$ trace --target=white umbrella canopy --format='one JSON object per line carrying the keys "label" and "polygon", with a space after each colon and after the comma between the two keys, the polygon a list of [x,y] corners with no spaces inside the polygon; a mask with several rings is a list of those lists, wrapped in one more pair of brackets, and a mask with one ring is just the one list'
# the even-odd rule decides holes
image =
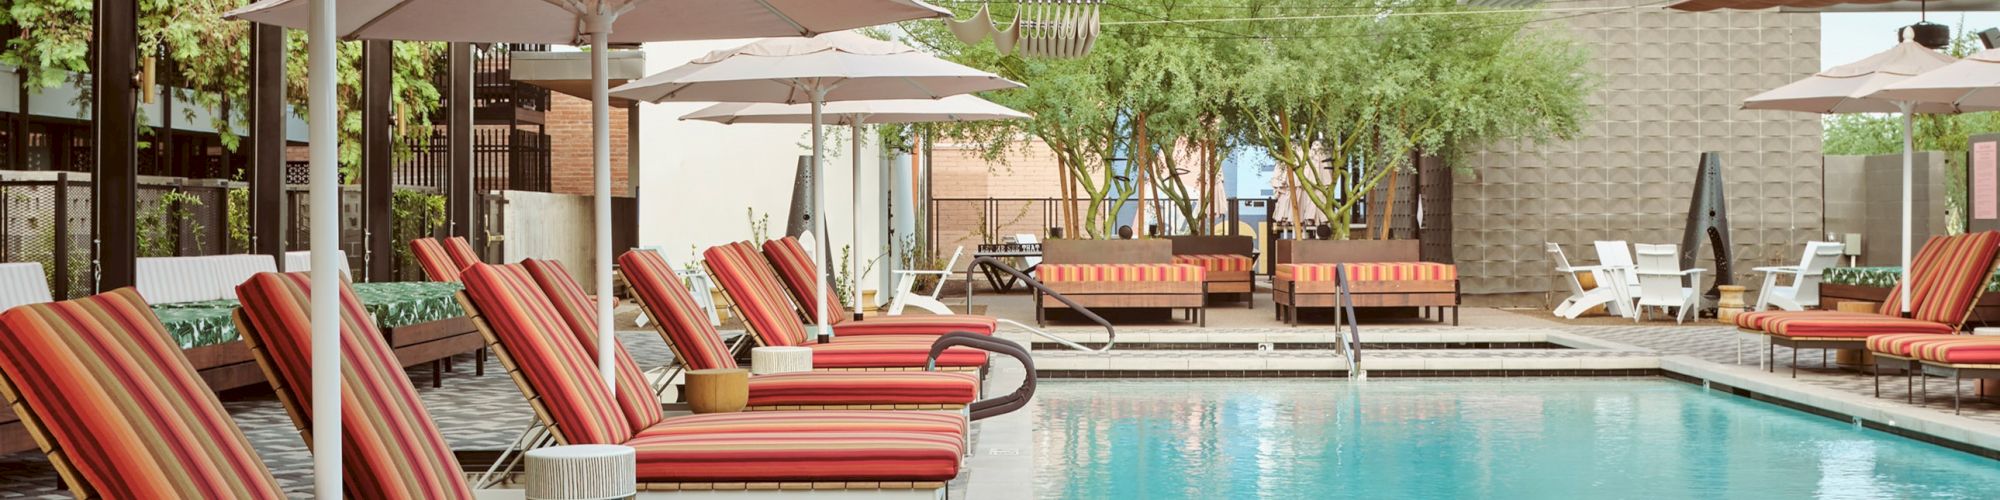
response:
{"label": "white umbrella canopy", "polygon": [[[859,184],[861,159],[861,124],[953,122],[1026,119],[1029,115],[972,95],[955,95],[939,99],[906,99],[863,101],[842,101],[825,104],[820,112],[833,122],[849,125],[851,133],[854,201],[851,214],[853,236],[851,241],[859,241]],[[683,116],[681,120],[700,120],[731,124],[743,123],[794,124],[813,123],[811,104],[750,103],[720,103]],[[857,314],[861,312],[858,262],[857,258],[848,262],[850,310]]]}
{"label": "white umbrella canopy", "polygon": [[[1912,176],[1913,164],[1912,118],[1914,114],[1947,114],[1959,112],[1958,108],[1949,104],[1921,103],[1906,100],[1881,98],[1876,94],[1884,88],[1950,65],[1956,60],[1911,41],[1905,41],[1888,50],[1849,64],[1831,68],[1801,80],[1746,99],[1743,105],[1745,109],[1788,110],[1828,114],[1900,112],[1903,116],[1903,174],[1901,263],[1906,272],[1910,267],[1911,250]],[[1909,312],[1910,280],[1903,279],[1900,310]]]}
{"label": "white umbrella canopy", "polygon": [[1947,105],[1964,112],[2000,109],[2000,49],[1988,49],[1951,64],[1886,86],[1869,97],[1879,99],[1903,100],[1931,105]]}
{"label": "white umbrella canopy", "polygon": [[[714,101],[744,103],[809,103],[813,156],[814,214],[825,214],[821,125],[826,102],[893,99],[937,99],[952,95],[1017,88],[1023,85],[987,72],[946,61],[895,42],[872,39],[855,33],[841,32],[800,39],[765,39],[732,49],[714,51],[687,64],[622,85],[611,92],[613,96],[656,103],[670,101]],[[816,288],[816,323],[822,338],[831,337],[826,273],[820,272]],[[816,269],[829,269],[827,251],[813,251]],[[825,216],[815,217],[814,234],[826,236]]]}
{"label": "white umbrella canopy", "polygon": [[[309,0],[263,0],[226,13],[224,17],[308,31],[311,159],[310,182],[313,287],[323,292],[339,287],[334,250],[338,244],[337,157],[335,39],[369,39],[471,42],[579,43],[587,39],[592,48],[593,173],[595,177],[596,281],[599,298],[611,296],[610,193],[607,57],[609,44],[767,36],[801,36],[920,18],[948,17],[950,12],[915,0],[626,0],[338,0]],[[341,474],[340,361],[337,294],[319,293],[312,296],[312,373],[316,495],[321,498],[342,498]],[[599,369],[609,389],[616,389],[612,336],[614,324],[609,300],[598,300]],[[628,31],[613,31],[613,26],[620,17],[628,18]]]}

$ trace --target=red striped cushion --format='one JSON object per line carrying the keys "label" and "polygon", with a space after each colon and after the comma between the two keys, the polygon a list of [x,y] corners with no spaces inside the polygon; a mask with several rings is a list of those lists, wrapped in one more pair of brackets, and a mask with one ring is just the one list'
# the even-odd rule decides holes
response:
{"label": "red striped cushion", "polygon": [[170,498],[282,498],[286,497],[240,430],[138,294],[129,287],[72,301],[19,306],[0,316],[0,377],[53,441],[41,444],[60,457],[78,474],[73,490],[106,498],[139,499]]}
{"label": "red striped cushion", "polygon": [[1254,267],[1254,260],[1248,256],[1232,254],[1185,254],[1173,256],[1173,263],[1180,264],[1198,265],[1209,271],[1249,271]]}
{"label": "red striped cushion", "polygon": [[483,262],[464,237],[454,236],[443,240],[443,246],[450,258],[461,270]]}
{"label": "red striped cushion", "polygon": [[650,318],[657,322],[677,358],[690,370],[736,368],[737,364],[729,354],[728,347],[695,300],[663,257],[654,251],[636,250],[627,252],[619,257],[618,262],[627,282]]}
{"label": "red striped cushion", "polygon": [[1867,337],[1866,348],[1873,352],[1898,356],[1910,357],[1914,346],[1921,343],[1945,339],[1956,338],[1951,335],[1927,334],[1887,334]]}
{"label": "red striped cushion", "polygon": [[997,319],[988,316],[972,315],[919,315],[876,316],[857,321],[837,322],[833,327],[836,337],[882,335],[929,335],[936,336],[955,331],[964,331],[977,334],[990,335],[996,331],[998,326]]}
{"label": "red striped cushion", "polygon": [[2000,232],[1986,231],[1948,237],[1942,244],[1931,268],[1916,268],[1926,271],[1915,283],[1921,287],[1912,290],[1912,312],[1915,319],[1957,326],[1965,320],[1978,296],[1983,290],[1992,272],[1995,255],[2000,253]]}
{"label": "red striped cushion", "polygon": [[1200,282],[1206,279],[1206,270],[1199,266],[1187,264],[1049,264],[1045,263],[1036,268],[1037,279],[1046,283],[1073,282]]}
{"label": "red striped cushion", "polygon": [[[358,298],[344,284],[339,288],[342,355],[342,468],[346,492],[351,498],[396,499],[473,498],[472,489],[462,474],[462,469],[422,403],[395,354],[371,321]],[[258,346],[266,362],[272,366],[272,384],[284,390],[297,410],[293,415],[302,429],[311,429],[311,373],[310,276],[304,273],[260,273],[236,288],[249,326],[242,334]]]}
{"label": "red striped cushion", "polygon": [[[687,415],[669,418],[641,433],[650,436],[725,433],[734,434],[813,431],[834,432],[860,431],[926,433],[965,438],[968,427],[967,419],[961,414],[953,412],[923,411],[887,411],[821,411],[748,412]],[[891,372],[863,372],[854,375],[870,374],[887,375]],[[822,372],[817,375],[838,376],[843,374]],[[970,376],[970,374],[950,374],[956,376]]]}
{"label": "red striped cushion", "polygon": [[1765,332],[1779,336],[1809,338],[1814,337],[1863,339],[1875,335],[1886,334],[1925,333],[1948,334],[1957,330],[1953,327],[1939,323],[1860,312],[1820,311],[1799,311],[1806,314],[1791,314],[1772,317],[1764,323]]}
{"label": "red striped cushion", "polygon": [[1278,278],[1304,282],[1325,282],[1336,281],[1335,268],[1344,266],[1350,279],[1358,282],[1365,281],[1450,281],[1458,279],[1455,265],[1426,262],[1374,262],[1370,263],[1320,264],[1280,264],[1275,273]]}
{"label": "red striped cushion", "polygon": [[1919,343],[1913,346],[1913,356],[1921,360],[1954,364],[2000,365],[2000,338],[1972,336],[1953,336],[1949,338]]}
{"label": "red striped cushion", "polygon": [[791,346],[804,344],[806,333],[791,305],[773,281],[765,279],[749,259],[758,258],[753,251],[746,253],[747,243],[734,243],[709,248],[703,252],[704,263],[710,271],[711,276],[735,305],[751,333],[755,335],[763,346]]}
{"label": "red striped cushion", "polygon": [[[799,305],[804,318],[810,325],[818,320],[814,290],[817,285],[815,273],[817,269],[813,260],[796,238],[788,236],[780,239],[765,241],[762,246],[762,253],[783,283],[790,295]],[[836,297],[829,293],[827,300],[829,321],[837,325],[849,318],[849,313]]]}
{"label": "red striped cushion", "polygon": [[436,239],[426,238],[418,238],[410,241],[413,256],[423,270],[429,280],[435,282],[461,282],[461,271],[463,267],[454,262],[447,251]]}
{"label": "red striped cushion", "polygon": [[776,433],[710,433],[686,435],[641,435],[626,444],[637,451],[637,477],[640,482],[914,481],[948,481],[957,476],[962,446],[958,438],[939,434],[883,432],[780,432]]}
{"label": "red striped cushion", "polygon": [[969,404],[977,397],[978,381],[974,374],[962,372],[801,372],[753,376],[749,383],[749,406],[799,405],[906,404],[923,404],[958,405]]}
{"label": "red striped cushion", "polygon": [[[813,368],[919,368],[925,366],[931,343],[927,341],[866,340],[856,341],[843,340],[832,343],[805,345],[813,351]],[[986,352],[963,347],[953,347],[945,351],[937,361],[938,367],[976,367],[985,365]]]}
{"label": "red striped cushion", "polygon": [[[593,364],[597,362],[599,327],[596,315],[595,303],[560,262],[535,259],[527,259],[521,263],[549,299]],[[627,421],[635,432],[662,420],[662,409],[648,379],[620,342],[613,337],[613,350],[617,373],[615,397]]]}
{"label": "red striped cushion", "polygon": [[466,292],[501,345],[511,356],[532,397],[540,397],[549,411],[550,423],[565,444],[619,444],[631,438],[633,430],[600,376],[590,354],[586,353],[530,275],[520,265],[499,266],[476,264],[464,273]]}

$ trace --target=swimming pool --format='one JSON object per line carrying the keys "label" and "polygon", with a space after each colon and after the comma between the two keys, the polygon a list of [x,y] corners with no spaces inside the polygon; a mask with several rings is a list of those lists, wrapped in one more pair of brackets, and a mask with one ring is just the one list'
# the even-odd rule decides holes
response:
{"label": "swimming pool", "polygon": [[1245,379],[1202,381],[1047,381],[1039,388],[1035,432],[1038,494],[1045,498],[1993,498],[2000,495],[2000,462],[1738,397],[1706,393],[1698,386],[1656,379],[1579,379],[1267,380]]}

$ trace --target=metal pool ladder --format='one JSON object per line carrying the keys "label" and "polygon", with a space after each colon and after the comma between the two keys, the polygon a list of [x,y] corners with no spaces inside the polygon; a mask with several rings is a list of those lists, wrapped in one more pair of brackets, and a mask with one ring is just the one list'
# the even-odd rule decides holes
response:
{"label": "metal pool ladder", "polygon": [[1045,338],[1075,350],[1097,353],[1108,352],[1116,343],[1115,328],[1111,323],[1087,308],[1048,288],[1044,284],[1021,271],[993,257],[976,257],[966,268],[967,273],[966,286],[967,292],[965,302],[968,314],[970,313],[973,299],[974,285],[971,272],[981,266],[1002,272],[1019,279],[1025,286],[1050,297],[1066,305],[1089,320],[1103,327],[1107,333],[1106,342],[1102,347],[1094,349],[1031,326],[1005,318],[996,318],[998,322],[1009,324],[1040,337]]}
{"label": "metal pool ladder", "polygon": [[1345,266],[1335,266],[1335,274],[1337,286],[1337,301],[1335,313],[1336,321],[1334,333],[1334,341],[1336,352],[1344,356],[1347,362],[1348,375],[1351,380],[1366,380],[1366,372],[1360,365],[1362,354],[1361,342],[1359,338],[1359,327],[1352,300],[1349,280]]}

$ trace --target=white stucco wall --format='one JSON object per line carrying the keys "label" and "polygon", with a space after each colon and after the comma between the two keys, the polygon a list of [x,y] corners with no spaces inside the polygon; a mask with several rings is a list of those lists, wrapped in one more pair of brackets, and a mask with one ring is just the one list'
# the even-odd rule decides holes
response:
{"label": "white stucco wall", "polygon": [[[783,232],[798,155],[809,154],[810,138],[807,125],[721,124],[699,121],[680,121],[678,117],[714,103],[640,104],[639,156],[640,174],[640,246],[664,246],[664,254],[675,266],[685,265],[707,246],[751,238],[746,208],[771,217],[772,238]],[[848,207],[854,207],[851,143],[829,140],[827,199],[835,257],[841,247],[854,243],[853,219]],[[859,240],[853,253],[862,264],[881,253],[879,204],[876,200],[879,150],[872,142],[863,148]],[[678,66],[710,51],[738,46],[750,40],[646,43],[646,73],[652,74]],[[864,290],[877,288],[871,272],[860,281]],[[846,127],[829,126],[828,135],[846,135]]]}

